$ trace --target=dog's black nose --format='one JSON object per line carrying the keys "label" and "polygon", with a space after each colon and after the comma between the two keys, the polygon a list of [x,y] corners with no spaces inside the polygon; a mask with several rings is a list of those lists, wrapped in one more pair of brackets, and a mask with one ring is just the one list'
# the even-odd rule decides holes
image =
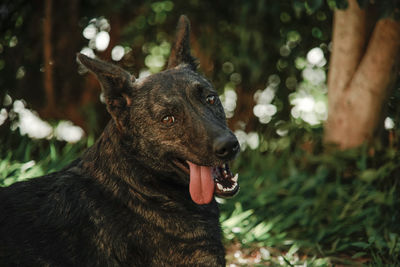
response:
{"label": "dog's black nose", "polygon": [[213,147],[215,155],[221,159],[226,160],[230,160],[234,158],[240,150],[240,146],[237,140],[234,136],[225,136],[223,137],[217,138],[214,142]]}

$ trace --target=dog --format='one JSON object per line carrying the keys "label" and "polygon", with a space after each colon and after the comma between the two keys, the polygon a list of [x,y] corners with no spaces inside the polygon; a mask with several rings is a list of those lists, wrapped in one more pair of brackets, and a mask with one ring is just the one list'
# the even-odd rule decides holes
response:
{"label": "dog", "polygon": [[138,79],[118,66],[79,54],[76,59],[96,76],[100,83],[111,120],[94,145],[86,150],[82,156],[60,171],[0,189],[0,266],[225,266],[225,254],[221,239],[221,229],[219,223],[219,209],[213,196],[230,197],[236,194],[239,188],[237,177],[230,172],[228,164],[239,153],[240,147],[235,135],[228,129],[223,108],[216,92],[209,81],[198,73],[196,59],[191,55],[189,38],[190,24],[186,16],[181,16],[178,23],[175,43],[172,47],[166,70],[144,78]]}

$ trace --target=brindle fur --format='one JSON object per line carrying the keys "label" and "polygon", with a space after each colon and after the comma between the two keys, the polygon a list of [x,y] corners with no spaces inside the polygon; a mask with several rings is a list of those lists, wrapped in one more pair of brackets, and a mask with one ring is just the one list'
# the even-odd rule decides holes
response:
{"label": "brindle fur", "polygon": [[[210,83],[196,72],[195,60],[190,56],[189,37],[189,22],[183,15],[178,24],[177,38],[170,57],[167,70],[138,81],[127,72],[118,67],[108,63],[78,55],[78,59],[97,76],[102,86],[108,110],[112,118],[99,139],[83,155],[61,171],[27,181],[13,184],[7,188],[0,188],[0,266],[224,266],[225,262],[219,222],[219,211],[215,200],[206,205],[197,205],[190,198],[188,187],[188,175],[174,165],[170,159],[187,159],[200,165],[214,166],[224,162],[213,154],[213,141],[223,136],[234,136],[227,127],[221,103],[211,106],[204,101],[206,95],[216,94]],[[161,124],[161,118],[172,113],[176,118],[176,123],[170,127]]]}

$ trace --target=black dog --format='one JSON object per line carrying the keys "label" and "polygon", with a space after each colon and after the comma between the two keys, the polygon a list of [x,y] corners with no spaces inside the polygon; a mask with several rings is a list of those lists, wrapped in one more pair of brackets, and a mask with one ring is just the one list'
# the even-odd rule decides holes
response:
{"label": "black dog", "polygon": [[237,177],[230,172],[227,163],[235,157],[240,149],[236,138],[227,127],[224,111],[215,91],[207,80],[195,72],[197,67],[189,46],[189,21],[182,15],[178,24],[177,37],[169,58],[167,70],[139,80],[117,66],[78,54],[78,60],[96,75],[102,86],[108,110],[112,119],[97,142],[69,166],[58,172],[0,189],[0,266],[224,266],[225,262],[219,222],[219,211],[213,196],[233,196],[238,190]]}

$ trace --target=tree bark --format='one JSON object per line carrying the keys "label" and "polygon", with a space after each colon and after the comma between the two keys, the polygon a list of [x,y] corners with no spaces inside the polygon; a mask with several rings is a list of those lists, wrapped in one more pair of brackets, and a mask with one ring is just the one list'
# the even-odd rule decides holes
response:
{"label": "tree bark", "polygon": [[51,34],[52,30],[52,0],[45,0],[45,16],[43,22],[43,38],[44,46],[43,44],[44,68],[45,68],[44,73],[44,86],[46,95],[47,103],[45,110],[46,113],[52,113],[55,109],[54,89],[53,76],[53,67],[52,44]]}
{"label": "tree bark", "polygon": [[365,10],[360,9],[355,0],[350,0],[348,9],[344,10],[338,10],[334,13],[332,47],[332,56],[330,61],[328,81],[328,87],[332,92],[328,95],[329,99],[329,104],[336,104],[336,102],[340,100],[340,95],[346,88],[350,82],[360,62],[364,52],[366,44],[366,14]]}
{"label": "tree bark", "polygon": [[324,140],[326,144],[335,144],[341,149],[356,147],[372,140],[381,118],[382,108],[395,76],[396,61],[400,50],[400,23],[388,18],[380,20],[375,24],[371,37],[367,40],[368,31],[366,17],[366,11],[359,8],[356,0],[349,0],[349,8],[344,11],[335,11],[334,18],[333,45],[328,80],[328,104],[329,112],[328,119],[325,125],[325,133]]}

